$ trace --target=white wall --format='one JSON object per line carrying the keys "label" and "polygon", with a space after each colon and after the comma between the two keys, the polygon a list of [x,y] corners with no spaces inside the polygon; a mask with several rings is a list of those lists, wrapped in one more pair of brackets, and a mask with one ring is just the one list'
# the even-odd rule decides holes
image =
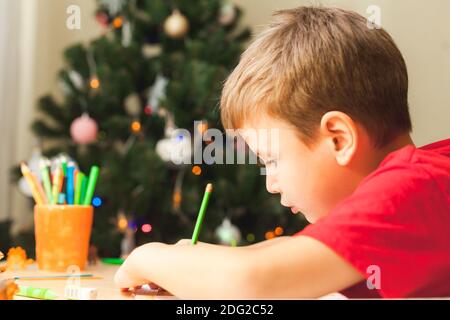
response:
{"label": "white wall", "polygon": [[313,1],[291,0],[235,0],[246,11],[245,22],[255,27],[256,32],[261,30],[269,22],[272,11],[304,5],[321,3],[353,10],[367,17],[366,11],[369,5],[378,5],[381,9],[382,25],[393,37],[405,57],[409,73],[410,83],[409,100],[413,126],[413,139],[417,145],[423,145],[441,139],[450,138],[450,1],[446,0],[355,0]]}

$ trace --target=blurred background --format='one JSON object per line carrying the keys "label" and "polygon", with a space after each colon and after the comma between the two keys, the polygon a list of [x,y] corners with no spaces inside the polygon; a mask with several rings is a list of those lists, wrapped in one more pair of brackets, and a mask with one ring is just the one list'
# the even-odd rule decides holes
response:
{"label": "blurred background", "polygon": [[[248,42],[268,24],[274,11],[303,5],[318,4],[331,5],[353,10],[367,17],[372,14],[366,10],[374,5],[380,8],[381,25],[391,34],[405,57],[410,75],[409,101],[413,124],[413,140],[421,146],[450,136],[450,2],[446,0],[343,0],[339,1],[251,0],[98,0],[0,0],[0,249],[20,244],[33,254],[33,202],[20,182],[16,166],[22,161],[37,163],[42,155],[52,159],[62,154],[76,161],[85,173],[92,164],[99,164],[102,170],[95,198],[96,213],[92,241],[103,256],[118,256],[136,245],[149,241],[174,241],[191,236],[204,188],[207,182],[214,182],[216,187],[207,216],[205,229],[200,240],[235,245],[242,245],[296,232],[307,224],[301,215],[294,215],[279,205],[279,198],[266,193],[263,178],[256,166],[176,166],[167,161],[167,153],[174,142],[170,136],[178,128],[185,128],[192,132],[220,126],[217,105],[222,81],[235,65]],[[203,121],[197,128],[193,127],[193,120]]]}

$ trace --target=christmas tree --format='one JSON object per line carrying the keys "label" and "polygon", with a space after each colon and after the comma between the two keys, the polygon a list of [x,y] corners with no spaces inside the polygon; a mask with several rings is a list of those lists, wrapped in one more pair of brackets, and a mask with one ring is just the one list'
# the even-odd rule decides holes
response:
{"label": "christmas tree", "polygon": [[[175,149],[181,160],[191,160],[195,150],[191,137],[210,128],[223,129],[220,123],[218,107],[222,83],[232,69],[236,65],[250,35],[250,29],[240,26],[241,10],[232,3],[221,0],[170,1],[164,0],[99,0],[96,18],[104,29],[103,35],[86,45],[77,44],[67,49],[64,54],[66,64],[58,78],[64,93],[63,102],[50,96],[41,97],[37,105],[42,116],[34,121],[31,129],[39,137],[43,154],[49,158],[64,153],[76,161],[85,173],[94,163],[102,168],[94,200],[95,212],[92,241],[102,256],[119,256],[124,235],[130,235],[136,245],[151,241],[173,243],[180,239],[191,237],[206,183],[213,182],[214,188],[199,241],[244,245],[300,230],[305,223],[300,216],[295,216],[279,205],[279,197],[268,194],[265,188],[265,178],[256,165],[228,164],[176,164],[171,157]],[[201,144],[202,148],[214,141],[206,139]]]}

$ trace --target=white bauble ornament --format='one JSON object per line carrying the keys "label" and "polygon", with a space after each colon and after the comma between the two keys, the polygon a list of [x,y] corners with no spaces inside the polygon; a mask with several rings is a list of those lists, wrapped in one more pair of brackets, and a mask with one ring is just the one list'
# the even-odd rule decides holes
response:
{"label": "white bauble ornament", "polygon": [[227,26],[234,22],[237,16],[237,10],[234,4],[230,3],[225,3],[222,7],[220,11],[219,19],[219,23],[224,26]]}
{"label": "white bauble ornament", "polygon": [[229,245],[233,243],[239,243],[241,239],[241,233],[239,229],[234,225],[232,224],[228,218],[225,218],[220,226],[216,229],[215,233],[221,244]]}
{"label": "white bauble ornament", "polygon": [[186,165],[191,163],[192,151],[192,146],[189,137],[181,134],[177,135],[175,131],[172,138],[163,139],[158,142],[156,146],[156,153],[160,156],[162,160],[169,164],[175,165],[177,166],[182,165]]}
{"label": "white bauble ornament", "polygon": [[164,23],[164,30],[166,34],[175,39],[183,38],[188,32],[189,30],[189,22],[187,18],[183,15],[181,14],[179,10],[174,10],[170,16],[168,17]]}

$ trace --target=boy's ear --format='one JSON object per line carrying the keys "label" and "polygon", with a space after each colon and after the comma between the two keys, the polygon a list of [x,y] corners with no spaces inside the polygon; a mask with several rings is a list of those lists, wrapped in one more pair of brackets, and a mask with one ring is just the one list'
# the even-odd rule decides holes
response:
{"label": "boy's ear", "polygon": [[331,111],[322,116],[320,127],[321,135],[325,138],[335,157],[338,164],[342,166],[345,166],[349,164],[356,152],[358,140],[358,131],[355,123],[347,114],[337,111]]}

